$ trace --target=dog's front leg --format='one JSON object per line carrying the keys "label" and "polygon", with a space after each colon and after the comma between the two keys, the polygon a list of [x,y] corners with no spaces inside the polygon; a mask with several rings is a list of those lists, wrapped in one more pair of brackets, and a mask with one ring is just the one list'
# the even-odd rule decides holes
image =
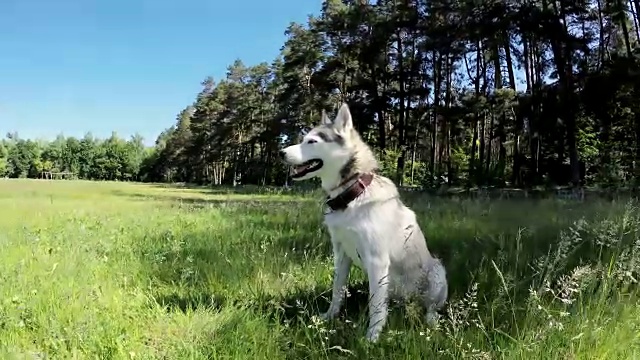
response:
{"label": "dog's front leg", "polygon": [[367,261],[367,269],[369,285],[369,324],[366,337],[369,341],[376,342],[378,339],[387,321],[388,309],[389,275],[389,262],[380,258],[373,258]]}
{"label": "dog's front leg", "polygon": [[327,320],[335,317],[339,312],[346,293],[346,288],[349,276],[350,269],[352,261],[338,245],[334,245],[334,273],[332,291],[332,299],[328,311],[319,315],[322,319]]}

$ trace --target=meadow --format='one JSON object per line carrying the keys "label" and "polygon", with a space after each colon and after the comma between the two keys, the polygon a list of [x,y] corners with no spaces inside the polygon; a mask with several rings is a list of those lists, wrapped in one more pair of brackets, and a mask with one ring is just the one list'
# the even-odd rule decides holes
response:
{"label": "meadow", "polygon": [[320,322],[316,315],[328,307],[332,272],[331,250],[327,233],[321,225],[321,194],[316,192],[248,191],[182,188],[168,185],[78,181],[0,180],[0,359],[405,359],[640,359],[640,313],[637,284],[640,267],[640,215],[636,201],[628,199],[586,201],[446,199],[417,193],[403,194],[403,200],[416,211],[432,252],[442,259],[448,271],[451,299],[437,327],[427,327],[417,306],[392,307],[390,320],[378,344],[368,344],[364,339],[367,321],[365,277],[360,270],[352,270],[350,292],[339,320]]}

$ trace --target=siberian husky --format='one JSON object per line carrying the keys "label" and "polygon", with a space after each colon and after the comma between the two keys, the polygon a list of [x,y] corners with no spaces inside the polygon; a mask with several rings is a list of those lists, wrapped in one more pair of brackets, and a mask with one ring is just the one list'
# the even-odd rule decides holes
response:
{"label": "siberian husky", "polygon": [[366,337],[369,341],[377,341],[387,321],[389,297],[405,299],[417,296],[425,307],[427,321],[432,324],[438,317],[437,311],[444,307],[448,294],[448,287],[445,268],[439,260],[431,255],[414,213],[401,202],[396,186],[391,180],[376,173],[378,165],[373,153],[353,127],[352,117],[347,104],[343,104],[332,122],[323,111],[321,124],[308,132],[301,143],[284,148],[279,155],[292,167],[291,176],[293,180],[302,180],[319,177],[327,197],[324,221],[330,233],[334,259],[334,273],[331,302],[327,311],[319,316],[325,320],[335,317],[339,312],[344,298],[351,265],[355,264],[366,272],[369,284],[369,322]]}

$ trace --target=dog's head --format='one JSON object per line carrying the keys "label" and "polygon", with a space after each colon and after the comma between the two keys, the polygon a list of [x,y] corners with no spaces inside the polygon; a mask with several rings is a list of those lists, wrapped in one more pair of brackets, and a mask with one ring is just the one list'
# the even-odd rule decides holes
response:
{"label": "dog's head", "polygon": [[354,133],[352,118],[347,104],[342,104],[334,121],[330,120],[323,110],[321,124],[315,127],[304,136],[301,143],[290,146],[282,150],[280,154],[285,163],[292,167],[291,176],[293,180],[302,180],[329,175],[338,175],[340,171],[353,156],[354,150],[352,144]]}

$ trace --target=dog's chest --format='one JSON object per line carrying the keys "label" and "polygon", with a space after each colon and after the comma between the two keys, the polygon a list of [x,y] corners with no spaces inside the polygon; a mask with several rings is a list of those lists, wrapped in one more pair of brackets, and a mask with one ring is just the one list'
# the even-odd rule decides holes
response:
{"label": "dog's chest", "polygon": [[365,249],[363,248],[366,246],[363,242],[361,236],[355,231],[351,230],[341,230],[343,231],[338,231],[340,235],[338,240],[345,252],[358,266],[362,265],[363,260],[362,256]]}
{"label": "dog's chest", "polygon": [[341,227],[330,227],[329,230],[331,234],[332,242],[340,247],[348,257],[352,259],[353,263],[357,266],[362,268],[363,263],[362,254],[364,245],[358,232],[353,229]]}
{"label": "dog's chest", "polygon": [[363,262],[363,255],[366,255],[366,251],[368,244],[367,226],[361,222],[366,221],[364,217],[350,217],[326,216],[325,222],[331,235],[332,241],[342,249],[348,257],[352,259],[353,263],[357,266],[362,268]]}

